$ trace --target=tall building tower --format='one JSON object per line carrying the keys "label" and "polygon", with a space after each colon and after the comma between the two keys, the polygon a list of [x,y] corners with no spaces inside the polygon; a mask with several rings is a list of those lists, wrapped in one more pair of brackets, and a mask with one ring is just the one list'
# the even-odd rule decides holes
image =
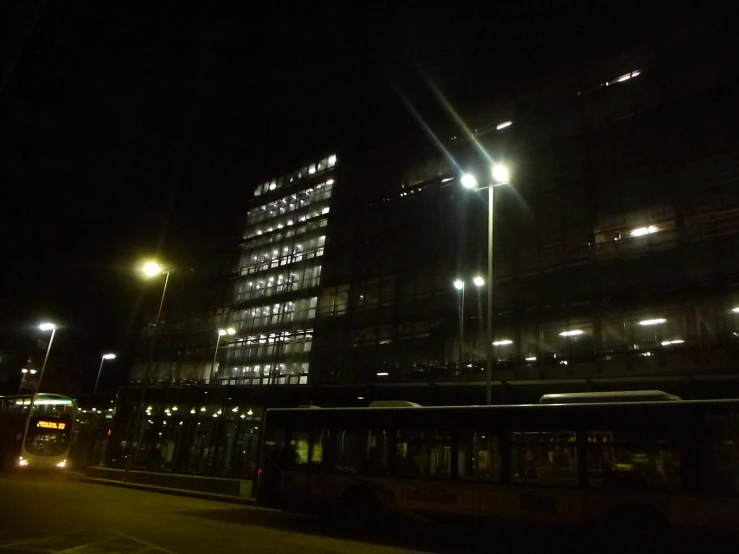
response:
{"label": "tall building tower", "polygon": [[332,193],[336,183],[337,155],[331,155],[291,173],[261,184],[257,188],[248,214],[236,272],[229,323],[237,332],[225,345],[220,366],[215,368],[210,382],[231,385],[305,384],[309,383],[313,333]]}

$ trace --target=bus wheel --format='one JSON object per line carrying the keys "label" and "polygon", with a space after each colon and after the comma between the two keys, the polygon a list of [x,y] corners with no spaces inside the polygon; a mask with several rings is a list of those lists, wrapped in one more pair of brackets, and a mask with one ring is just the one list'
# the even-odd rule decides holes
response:
{"label": "bus wheel", "polygon": [[347,490],[342,496],[338,508],[338,518],[345,527],[351,530],[361,530],[371,526],[376,522],[379,512],[379,503],[374,493],[365,487],[355,486]]}
{"label": "bus wheel", "polygon": [[598,542],[602,545],[601,552],[608,553],[650,554],[671,551],[672,535],[672,529],[668,520],[656,510],[649,506],[624,506],[616,510],[608,517]]}

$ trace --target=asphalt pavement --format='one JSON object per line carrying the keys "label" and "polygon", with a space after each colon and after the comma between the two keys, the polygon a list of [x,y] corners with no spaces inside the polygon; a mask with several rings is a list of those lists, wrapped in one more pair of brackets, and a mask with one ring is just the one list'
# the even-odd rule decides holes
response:
{"label": "asphalt pavement", "polygon": [[81,482],[66,475],[34,475],[0,474],[0,553],[44,553],[59,552],[80,554],[141,553],[181,553],[240,552],[277,554],[286,553],[316,554],[321,553],[390,554],[427,551],[424,537],[401,536],[397,533],[348,536],[321,519],[259,508]]}
{"label": "asphalt pavement", "polygon": [[[203,554],[240,552],[277,554],[288,553],[313,554],[339,553],[362,554],[394,554],[427,552],[433,554],[459,554],[546,552],[552,554],[578,554],[603,550],[583,541],[581,535],[561,535],[533,527],[515,528],[511,523],[465,530],[455,527],[443,528],[416,518],[408,518],[395,514],[382,520],[379,525],[362,532],[348,532],[329,519],[288,513],[256,507],[85,482],[71,474],[0,474],[0,554],[19,553],[29,554],[58,553],[90,554],[141,553]],[[739,552],[737,545],[732,542],[728,548],[702,548],[708,543],[701,536],[694,542],[682,542],[664,550],[671,554],[706,551],[718,554]]]}

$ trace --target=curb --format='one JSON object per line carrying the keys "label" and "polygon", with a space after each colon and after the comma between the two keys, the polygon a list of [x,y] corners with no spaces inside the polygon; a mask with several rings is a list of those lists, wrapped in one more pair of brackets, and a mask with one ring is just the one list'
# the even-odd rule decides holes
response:
{"label": "curb", "polygon": [[84,476],[77,479],[78,481],[83,482],[145,491],[176,496],[186,497],[249,506],[257,506],[256,500],[249,498],[243,498],[234,496],[178,489],[135,483],[129,483],[118,481]]}

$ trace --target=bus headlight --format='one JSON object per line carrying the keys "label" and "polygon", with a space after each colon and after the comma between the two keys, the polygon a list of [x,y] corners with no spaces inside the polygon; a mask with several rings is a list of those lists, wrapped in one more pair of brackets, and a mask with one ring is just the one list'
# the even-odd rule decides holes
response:
{"label": "bus headlight", "polygon": [[21,456],[18,460],[18,466],[23,467],[28,466],[29,463],[28,460],[27,460],[22,457]]}
{"label": "bus headlight", "polygon": [[66,460],[63,460],[58,463],[57,462],[57,467],[62,469],[66,467]]}

